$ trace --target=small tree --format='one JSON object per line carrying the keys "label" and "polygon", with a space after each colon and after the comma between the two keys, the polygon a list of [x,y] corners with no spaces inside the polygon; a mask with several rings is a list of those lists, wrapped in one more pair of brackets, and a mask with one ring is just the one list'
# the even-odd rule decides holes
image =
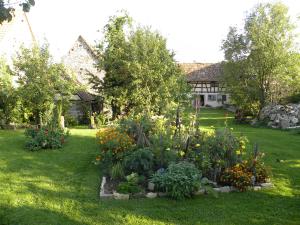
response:
{"label": "small tree", "polygon": [[246,17],[244,29],[243,33],[238,33],[236,28],[230,28],[227,39],[223,41],[222,49],[224,50],[226,62],[224,71],[225,71],[224,81],[233,101],[241,108],[246,110],[249,108],[256,113],[267,104],[279,102],[282,98],[288,95],[295,90],[295,85],[299,85],[297,78],[299,74],[299,58],[296,53],[294,27],[290,20],[287,7],[280,3],[273,4],[260,4]]}
{"label": "small tree", "polygon": [[52,62],[51,57],[48,50],[48,46],[38,47],[36,46],[31,49],[21,47],[20,52],[14,60],[15,72],[18,77],[18,81],[19,85],[18,92],[24,106],[33,114],[34,120],[36,125],[41,125],[51,116],[54,107],[55,99],[57,99],[67,102],[74,90],[74,84],[72,78],[68,76],[63,64],[56,64]]}
{"label": "small tree", "polygon": [[98,90],[111,105],[114,118],[122,112],[128,113],[129,112],[147,112],[162,113],[171,103],[178,102],[185,97],[189,89],[184,76],[174,60],[174,53],[168,50],[166,44],[166,39],[162,37],[159,33],[151,31],[149,28],[139,27],[134,29],[132,25],[132,19],[126,14],[119,16],[111,17],[104,30],[105,38],[104,42],[98,47],[99,61],[98,69],[106,71],[106,74],[103,81],[94,77],[90,80]]}
{"label": "small tree", "polygon": [[18,101],[18,99],[15,88],[13,87],[12,82],[13,73],[5,62],[5,60],[0,58],[0,126],[3,125],[9,125],[11,121],[12,122],[16,122],[19,118]]}

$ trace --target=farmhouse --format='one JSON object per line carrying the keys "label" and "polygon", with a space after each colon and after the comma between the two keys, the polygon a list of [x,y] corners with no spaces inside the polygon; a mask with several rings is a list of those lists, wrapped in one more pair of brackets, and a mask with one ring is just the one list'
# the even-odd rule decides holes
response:
{"label": "farmhouse", "polygon": [[229,103],[229,95],[226,93],[221,81],[222,76],[223,72],[222,65],[221,63],[180,63],[179,65],[185,73],[187,78],[187,82],[192,85],[192,91],[195,97],[193,101],[193,106],[196,107],[204,106],[205,107],[217,107],[222,106]]}
{"label": "farmhouse", "polygon": [[93,49],[81,35],[80,35],[75,42],[67,54],[62,58],[62,62],[73,72],[78,83],[85,88],[85,91],[80,91],[75,94],[72,99],[72,103],[70,111],[69,111],[72,116],[79,117],[83,117],[87,110],[89,113],[98,112],[102,111],[102,103],[101,99],[97,98],[95,93],[92,88],[89,82],[89,74],[92,74],[96,76],[100,79],[103,79],[104,75],[104,72],[99,72],[95,66],[98,62],[98,59]]}

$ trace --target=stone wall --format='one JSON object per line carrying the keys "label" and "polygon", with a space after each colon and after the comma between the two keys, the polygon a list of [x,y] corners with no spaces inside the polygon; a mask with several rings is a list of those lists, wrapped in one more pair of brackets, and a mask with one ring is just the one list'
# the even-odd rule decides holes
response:
{"label": "stone wall", "polygon": [[285,129],[300,126],[300,103],[298,104],[278,105],[270,105],[263,108],[260,114],[260,120],[268,121],[267,122],[268,127],[277,128]]}

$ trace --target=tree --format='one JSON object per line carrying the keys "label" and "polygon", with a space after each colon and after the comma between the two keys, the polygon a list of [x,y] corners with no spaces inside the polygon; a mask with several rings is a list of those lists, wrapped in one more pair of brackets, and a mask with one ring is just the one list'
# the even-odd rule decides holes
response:
{"label": "tree", "polygon": [[19,86],[18,90],[23,106],[27,108],[32,114],[36,125],[41,125],[48,120],[52,116],[55,100],[58,100],[63,102],[67,102],[71,96],[74,90],[74,85],[73,81],[62,64],[56,64],[52,62],[48,49],[48,45],[41,47],[34,46],[32,49],[21,47],[20,52],[14,60],[14,66],[16,70],[15,72],[18,77],[18,82]]}
{"label": "tree", "polygon": [[6,126],[10,124],[12,122],[17,122],[18,116],[19,116],[18,105],[18,98],[15,89],[12,84],[12,81],[13,73],[5,62],[5,60],[0,58],[0,126]]}
{"label": "tree", "polygon": [[295,90],[291,85],[299,85],[295,82],[299,72],[299,57],[297,57],[297,51],[295,41],[294,26],[290,21],[287,7],[280,3],[271,4],[260,4],[246,17],[244,29],[242,33],[238,33],[236,28],[230,28],[227,39],[223,41],[222,48],[224,50],[226,62],[224,66],[224,81],[233,101],[241,108],[247,110],[252,110],[256,115],[265,104],[276,103]]}
{"label": "tree", "polygon": [[122,112],[148,112],[161,113],[173,102],[179,101],[185,97],[188,89],[184,76],[174,60],[174,54],[167,49],[166,44],[166,39],[162,37],[159,33],[151,31],[149,28],[139,27],[134,29],[132,25],[132,20],[127,14],[120,16],[111,17],[108,24],[105,27],[105,41],[98,47],[99,62],[98,68],[107,72],[103,81],[95,79],[91,79],[91,81],[105,99],[110,101],[114,116],[115,117]]}
{"label": "tree", "polygon": [[0,0],[0,25],[5,21],[6,21],[10,22],[12,19],[13,18],[16,4],[20,4],[18,5],[21,6],[24,12],[29,12],[31,7],[35,5],[35,0],[26,0],[10,3],[10,1],[8,1]]}

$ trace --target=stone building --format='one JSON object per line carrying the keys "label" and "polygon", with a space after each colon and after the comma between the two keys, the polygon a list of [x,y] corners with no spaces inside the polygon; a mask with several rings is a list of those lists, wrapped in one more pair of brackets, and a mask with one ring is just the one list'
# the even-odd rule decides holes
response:
{"label": "stone building", "polygon": [[203,106],[210,107],[219,107],[229,103],[229,95],[225,91],[220,78],[222,77],[223,71],[221,63],[180,63],[179,65],[182,69],[186,75],[187,81],[192,87],[192,91],[195,97],[193,101],[193,105],[199,107]]}
{"label": "stone building", "polygon": [[89,74],[95,75],[102,80],[104,76],[104,72],[99,72],[96,67],[97,62],[98,64],[98,59],[93,49],[81,35],[80,35],[75,42],[67,54],[62,59],[63,64],[67,67],[73,72],[78,83],[84,87],[86,91],[81,91],[75,94],[72,98],[72,104],[69,112],[72,116],[79,117],[84,116],[87,110],[89,113],[98,112],[102,111],[102,103],[101,99],[97,98],[96,94],[91,87],[89,80]]}

